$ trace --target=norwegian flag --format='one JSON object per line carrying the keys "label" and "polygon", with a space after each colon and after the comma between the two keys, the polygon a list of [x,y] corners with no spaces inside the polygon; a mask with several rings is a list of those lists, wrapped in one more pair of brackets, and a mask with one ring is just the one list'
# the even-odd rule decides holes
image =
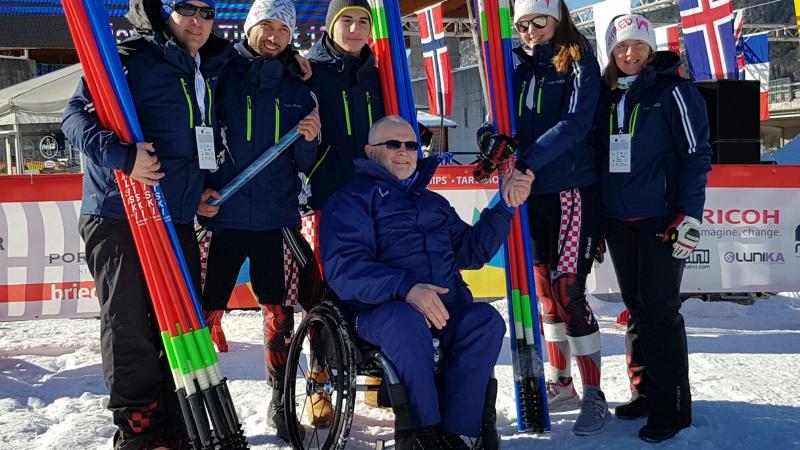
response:
{"label": "norwegian flag", "polygon": [[687,52],[692,78],[696,80],[717,79],[739,79],[734,36],[732,0],[679,0],[680,12],[685,45]]}
{"label": "norwegian flag", "polygon": [[420,28],[421,39],[427,82],[430,113],[436,115],[450,116],[452,112],[453,81],[450,58],[448,53],[444,35],[444,30],[441,3],[416,12]]}

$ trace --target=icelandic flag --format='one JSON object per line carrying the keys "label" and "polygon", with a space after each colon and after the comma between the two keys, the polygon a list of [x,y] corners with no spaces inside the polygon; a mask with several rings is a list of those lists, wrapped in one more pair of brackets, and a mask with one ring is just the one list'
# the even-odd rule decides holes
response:
{"label": "icelandic flag", "polygon": [[756,80],[760,82],[760,117],[761,121],[769,119],[769,97],[768,93],[769,85],[769,48],[768,33],[758,33],[760,34],[744,35],[741,40],[741,51],[745,63],[744,68],[744,79],[751,80]]}
{"label": "icelandic flag", "polygon": [[445,40],[441,3],[432,6],[416,12],[420,30],[424,64],[426,73],[430,114],[440,116],[448,116],[452,115],[453,79],[450,59]]}
{"label": "icelandic flag", "polygon": [[734,35],[732,0],[679,0],[680,13],[685,45],[689,62],[691,75],[694,80],[719,79],[738,79]]}

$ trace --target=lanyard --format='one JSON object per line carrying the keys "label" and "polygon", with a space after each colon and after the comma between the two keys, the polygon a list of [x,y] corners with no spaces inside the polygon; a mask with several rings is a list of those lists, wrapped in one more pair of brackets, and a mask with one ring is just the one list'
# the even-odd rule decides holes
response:
{"label": "lanyard", "polygon": [[194,57],[195,65],[194,87],[203,126],[205,126],[206,100],[206,90],[205,81],[199,68],[201,63],[199,51]]}
{"label": "lanyard", "polygon": [[[625,103],[627,92],[627,89],[616,106],[617,120],[617,133],[622,135],[623,125],[625,122]],[[638,102],[634,107],[628,125],[628,132],[633,138],[638,120],[638,112],[640,105]],[[614,134],[613,123],[614,107],[613,104],[609,120],[609,126],[610,134]]]}

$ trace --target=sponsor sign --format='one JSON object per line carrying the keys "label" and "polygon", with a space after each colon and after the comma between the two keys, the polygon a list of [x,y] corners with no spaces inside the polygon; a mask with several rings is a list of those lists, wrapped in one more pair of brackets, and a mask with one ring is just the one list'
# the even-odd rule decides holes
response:
{"label": "sponsor sign", "polygon": [[[682,292],[752,292],[797,290],[800,270],[800,167],[733,166],[714,168],[707,191],[700,247],[686,260]],[[86,253],[77,228],[80,207],[81,177],[77,175],[0,176],[0,321],[45,318],[89,316],[100,314],[95,286],[86,264]],[[482,209],[498,201],[496,179],[490,184],[478,184],[471,178],[471,166],[442,166],[432,180],[430,188],[447,198],[464,221],[473,224]],[[501,256],[496,256],[482,270],[464,272],[464,277],[476,297],[496,298],[505,296],[505,281]],[[587,284],[588,291],[596,294],[619,292],[613,267],[608,256],[603,264],[596,264]]]}

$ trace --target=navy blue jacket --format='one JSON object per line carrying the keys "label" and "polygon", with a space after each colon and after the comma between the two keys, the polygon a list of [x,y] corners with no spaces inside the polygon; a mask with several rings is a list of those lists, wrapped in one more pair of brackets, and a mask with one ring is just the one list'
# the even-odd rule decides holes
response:
{"label": "navy blue jacket", "polygon": [[[284,52],[278,59],[269,59],[255,55],[241,43],[235,45],[239,53],[220,73],[215,103],[220,127],[220,144],[217,148],[219,168],[206,176],[206,186],[218,191],[222,188],[314,109],[316,105],[311,91],[300,79],[300,73],[292,51]],[[212,218],[198,216],[200,223],[212,229],[228,228],[259,231],[299,225],[298,199],[302,184],[297,171],[309,172],[315,160],[318,140],[307,141],[301,136],[297,141],[221,206],[218,214]]]}
{"label": "navy blue jacket", "polygon": [[357,160],[355,179],[332,196],[323,210],[320,231],[321,253],[328,282],[349,312],[368,310],[388,301],[403,301],[410,290],[416,283],[428,283],[450,289],[448,293],[439,296],[446,305],[472,301],[472,295],[458,270],[480,268],[496,254],[509,233],[512,214],[502,203],[483,211],[478,222],[472,227],[462,221],[445,197],[426,189],[439,161],[429,158],[419,160],[417,177],[409,187],[403,187],[396,177],[372,160]]}
{"label": "navy blue jacket", "polygon": [[[702,221],[707,174],[711,169],[711,154],[706,104],[694,85],[678,74],[679,58],[674,52],[657,52],[654,62],[643,70],[627,93],[625,101],[625,123],[619,125],[616,109],[624,91],[604,89],[598,108],[595,132],[601,167],[601,189],[605,215],[611,218],[623,220],[635,218],[670,216],[685,214]],[[631,173],[609,173],[609,133],[618,133],[621,128],[624,133],[632,134]]]}
{"label": "navy blue jacket", "polygon": [[[166,42],[159,38],[150,36],[134,38],[118,45],[127,76],[127,82],[146,142],[152,142],[165,176],[159,181],[173,220],[177,223],[188,224],[193,222],[203,188],[204,171],[199,168],[194,127],[203,124],[194,88],[195,62],[186,49],[178,45],[173,39]],[[75,93],[68,103],[63,114],[62,127],[66,137],[86,156],[81,213],[120,219],[126,218],[120,193],[116,185],[113,171],[117,169],[131,172],[136,154],[136,146],[124,143],[111,131],[104,128],[94,112],[94,107],[85,80],[81,81]],[[228,42],[212,35],[201,51],[201,72],[206,81],[205,124],[212,127],[215,123],[212,93],[216,86],[216,73],[235,53]]]}
{"label": "navy blue jacket", "polygon": [[566,75],[560,75],[552,64],[553,48],[551,44],[536,45],[532,56],[527,54],[521,46],[514,50],[520,61],[514,72],[514,98],[513,112],[516,122],[516,135],[520,156],[535,173],[535,179],[532,190],[534,194],[549,193],[587,186],[596,183],[598,179],[595,151],[591,144],[591,132],[597,103],[601,88],[601,79],[597,60],[589,49]]}
{"label": "navy blue jacket", "polygon": [[380,81],[374,58],[369,48],[365,46],[359,58],[338,54],[326,33],[321,40],[312,47],[306,56],[311,64],[313,72],[309,85],[318,98],[322,129],[322,134],[317,161],[310,178],[311,190],[310,206],[320,210],[330,196],[354,177],[354,159],[365,158],[364,148],[368,141],[368,133],[373,123],[385,115]]}

